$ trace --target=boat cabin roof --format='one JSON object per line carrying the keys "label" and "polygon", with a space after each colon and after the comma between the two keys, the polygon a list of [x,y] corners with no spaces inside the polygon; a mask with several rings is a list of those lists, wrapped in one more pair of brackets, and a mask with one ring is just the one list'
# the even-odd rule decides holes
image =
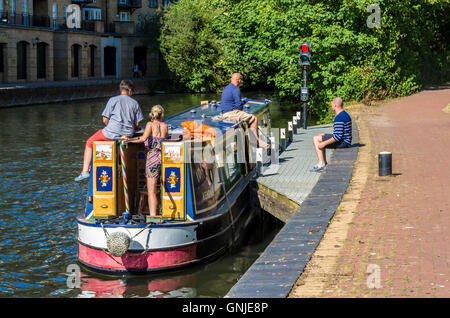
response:
{"label": "boat cabin roof", "polygon": [[[170,131],[173,138],[178,135],[182,135],[185,128],[182,123],[190,121],[194,121],[214,128],[218,134],[224,134],[228,129],[236,124],[236,122],[231,122],[223,121],[221,117],[221,107],[220,102],[212,101],[207,101],[209,102],[189,108],[182,112],[173,115],[166,118],[165,122],[169,125]],[[252,114],[256,114],[266,107],[271,101],[267,99],[263,100],[249,99],[245,98],[244,101],[245,102],[243,110]]]}

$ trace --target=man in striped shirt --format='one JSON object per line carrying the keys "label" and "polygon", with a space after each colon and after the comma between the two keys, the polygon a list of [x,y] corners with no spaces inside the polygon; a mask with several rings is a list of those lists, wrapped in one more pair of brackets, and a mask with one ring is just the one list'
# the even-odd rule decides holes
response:
{"label": "man in striped shirt", "polygon": [[313,137],[313,143],[318,159],[318,164],[312,168],[311,172],[318,172],[323,171],[327,164],[326,159],[326,148],[332,149],[343,148],[347,148],[351,146],[352,138],[352,120],[350,116],[343,108],[343,102],[341,98],[338,97],[332,100],[331,107],[335,113],[335,117],[333,125],[333,134],[320,134]]}

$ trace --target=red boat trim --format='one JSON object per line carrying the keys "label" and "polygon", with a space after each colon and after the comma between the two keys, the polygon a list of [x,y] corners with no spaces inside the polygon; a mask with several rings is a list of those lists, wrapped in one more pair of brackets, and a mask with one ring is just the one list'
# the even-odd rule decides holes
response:
{"label": "red boat trim", "polygon": [[[78,261],[84,266],[100,272],[112,273],[137,272],[150,272],[165,271],[175,269],[182,267],[189,266],[213,257],[224,251],[225,247],[222,248],[207,256],[197,259],[196,256],[196,249],[194,248],[188,249],[174,250],[175,253],[184,253],[184,255],[188,257],[183,260],[180,258],[171,259],[163,251],[157,252],[159,255],[148,255],[156,253],[154,252],[148,252],[136,257],[136,255],[130,255],[127,253],[121,257],[115,257],[106,252],[82,247],[82,245],[79,245],[79,250]],[[97,262],[84,259],[83,255],[80,255],[80,251],[83,253],[97,253],[92,257],[96,256],[109,261],[107,262],[99,261],[103,264],[101,266],[97,260]],[[130,257],[132,258],[135,257],[134,262]],[[153,260],[148,257],[153,256]],[[152,264],[156,264],[157,265],[152,267]],[[124,265],[124,256],[126,265]]]}
{"label": "red boat trim", "polygon": [[[150,249],[138,249],[140,250],[132,249],[128,249],[127,253],[141,253],[145,251],[148,252],[153,252],[164,251],[188,247],[195,244],[197,244],[201,241],[194,241],[183,244],[170,246],[166,247]],[[87,247],[91,249],[100,250],[102,251],[105,250],[104,248],[93,246],[78,240],[78,243]]]}

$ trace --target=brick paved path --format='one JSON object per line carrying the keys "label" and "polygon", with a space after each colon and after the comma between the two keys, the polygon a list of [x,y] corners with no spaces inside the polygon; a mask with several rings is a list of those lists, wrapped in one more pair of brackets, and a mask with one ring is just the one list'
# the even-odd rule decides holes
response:
{"label": "brick paved path", "polygon": [[[368,178],[344,245],[337,261],[333,279],[328,280],[322,296],[329,297],[450,297],[449,265],[450,259],[450,114],[442,111],[450,102],[450,88],[433,90],[428,90],[412,96],[392,101],[380,107],[379,111],[374,114],[362,115],[367,125],[371,142],[371,157]],[[379,178],[377,154],[382,151],[390,151],[393,155],[393,176]],[[379,281],[374,270],[379,268]]]}

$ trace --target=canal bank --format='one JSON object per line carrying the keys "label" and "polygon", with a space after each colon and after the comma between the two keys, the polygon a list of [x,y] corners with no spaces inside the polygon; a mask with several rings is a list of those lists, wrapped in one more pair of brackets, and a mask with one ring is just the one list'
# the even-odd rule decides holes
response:
{"label": "canal bank", "polygon": [[[230,298],[284,298],[288,296],[292,288],[302,273],[322,238],[332,218],[338,207],[352,176],[353,166],[358,153],[359,143],[359,134],[357,125],[353,122],[353,142],[351,148],[334,150],[333,152],[327,151],[327,160],[329,164],[323,173],[310,172],[311,168],[317,161],[312,142],[312,136],[322,132],[328,133],[333,129],[329,126],[320,126],[310,127],[305,130],[301,129],[293,137],[293,141],[280,156],[280,167],[275,174],[260,177],[255,181],[263,186],[262,194],[258,193],[258,197],[263,199],[262,206],[270,213],[278,217],[287,218],[287,222],[273,240],[259,257],[233,287],[225,297]],[[300,206],[292,216],[286,214],[285,209],[279,203],[287,200],[294,202]],[[272,206],[267,201],[278,202],[278,205]],[[263,198],[267,196],[273,196],[272,201]],[[281,201],[278,196],[285,197]],[[275,210],[285,210],[280,213]],[[266,188],[272,189],[267,192]]]}
{"label": "canal bank", "polygon": [[[105,79],[103,80],[86,80],[64,81],[48,81],[4,84],[0,84],[0,108],[4,108],[20,106],[37,105],[88,100],[110,97],[118,94],[120,80],[114,79]],[[137,79],[133,79],[135,86],[134,95],[143,95],[152,93],[151,87],[156,86],[161,79],[156,78]]]}

